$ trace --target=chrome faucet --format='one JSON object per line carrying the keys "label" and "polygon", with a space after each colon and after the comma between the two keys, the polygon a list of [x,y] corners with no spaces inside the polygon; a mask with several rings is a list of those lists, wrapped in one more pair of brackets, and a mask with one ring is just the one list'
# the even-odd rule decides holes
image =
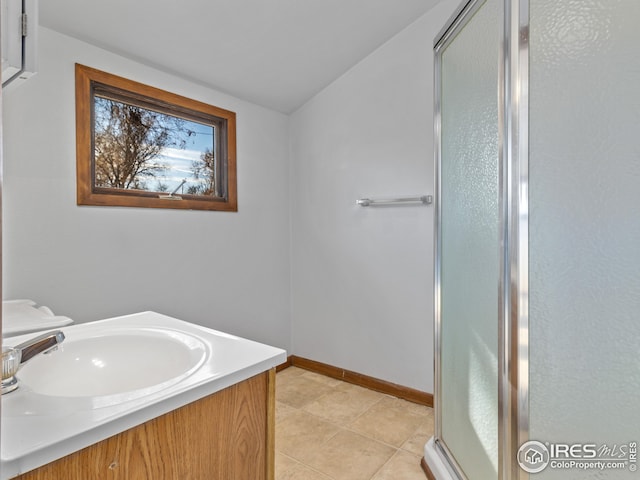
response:
{"label": "chrome faucet", "polygon": [[21,358],[20,365],[24,364],[37,355],[43,353],[48,353],[56,349],[65,339],[64,333],[60,330],[55,330],[41,335],[15,346],[14,348],[21,351]]}
{"label": "chrome faucet", "polygon": [[42,353],[45,354],[55,350],[64,341],[65,337],[62,331],[58,330],[42,334],[27,341],[13,347],[3,347],[2,358],[2,375],[1,392],[3,395],[17,389],[19,385],[18,380],[15,376],[21,366],[36,356]]}

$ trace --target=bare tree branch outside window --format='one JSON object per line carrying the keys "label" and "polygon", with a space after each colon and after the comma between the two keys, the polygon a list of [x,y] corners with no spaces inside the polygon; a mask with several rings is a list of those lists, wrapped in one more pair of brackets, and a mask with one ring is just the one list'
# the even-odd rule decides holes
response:
{"label": "bare tree branch outside window", "polygon": [[199,185],[190,186],[189,189],[190,189],[189,193],[204,195],[217,195],[216,187],[215,166],[215,157],[213,151],[207,149],[201,155],[199,160],[192,162],[192,171],[194,179],[202,181]]}

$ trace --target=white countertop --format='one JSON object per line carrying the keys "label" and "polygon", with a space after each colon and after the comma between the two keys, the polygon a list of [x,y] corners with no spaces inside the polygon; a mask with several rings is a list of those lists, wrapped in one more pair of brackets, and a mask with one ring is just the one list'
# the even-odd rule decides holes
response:
{"label": "white countertop", "polygon": [[[100,400],[92,397],[57,397],[38,394],[27,385],[22,385],[16,391],[2,396],[0,480],[8,479],[48,463],[164,414],[268,370],[286,361],[286,354],[284,350],[223,333],[153,312],[145,312],[61,328],[69,340],[76,333],[99,326],[103,328],[108,321],[110,325],[142,328],[157,327],[173,329],[196,336],[208,346],[209,352],[203,364],[192,374],[179,382],[164,389],[135,399],[113,405],[100,406]],[[5,339],[4,344],[14,345],[31,338],[32,334]]]}

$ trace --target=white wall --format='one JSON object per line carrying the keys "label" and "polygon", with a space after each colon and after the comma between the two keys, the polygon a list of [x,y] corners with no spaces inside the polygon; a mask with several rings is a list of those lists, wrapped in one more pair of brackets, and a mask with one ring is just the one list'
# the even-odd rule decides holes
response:
{"label": "white wall", "polygon": [[[149,309],[290,349],[290,317],[288,117],[144,66],[41,27],[39,43],[39,74],[4,96],[4,298],[30,298],[80,322]],[[237,112],[238,189],[239,212],[235,213],[76,206],[74,66],[77,62]]]}
{"label": "white wall", "polygon": [[[286,348],[292,353],[418,389],[433,392],[432,207],[364,208],[354,205],[358,197],[433,193],[432,41],[459,2],[448,0],[435,8],[349,71],[290,117],[254,105],[158,71],[41,27],[38,75],[4,96],[4,298],[31,298],[81,322],[149,309]],[[75,203],[75,128],[73,63],[78,62],[237,112],[239,213],[96,207],[78,207]]]}
{"label": "white wall", "polygon": [[433,207],[418,206],[363,208],[355,205],[357,198],[432,194],[434,189],[433,140],[433,40],[460,2],[441,3],[356,66],[291,116],[292,212],[292,320],[294,354],[323,362],[424,391],[433,392]]}

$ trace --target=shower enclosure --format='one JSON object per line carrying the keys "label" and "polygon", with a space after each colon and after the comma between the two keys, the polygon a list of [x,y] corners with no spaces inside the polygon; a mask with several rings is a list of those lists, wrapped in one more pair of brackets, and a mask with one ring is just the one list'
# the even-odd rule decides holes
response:
{"label": "shower enclosure", "polygon": [[425,447],[425,467],[436,479],[639,479],[637,449],[640,439],[640,92],[640,1],[631,0],[473,0],[463,4],[438,37],[434,47],[436,62],[437,211],[435,297],[436,313],[436,433]]}

